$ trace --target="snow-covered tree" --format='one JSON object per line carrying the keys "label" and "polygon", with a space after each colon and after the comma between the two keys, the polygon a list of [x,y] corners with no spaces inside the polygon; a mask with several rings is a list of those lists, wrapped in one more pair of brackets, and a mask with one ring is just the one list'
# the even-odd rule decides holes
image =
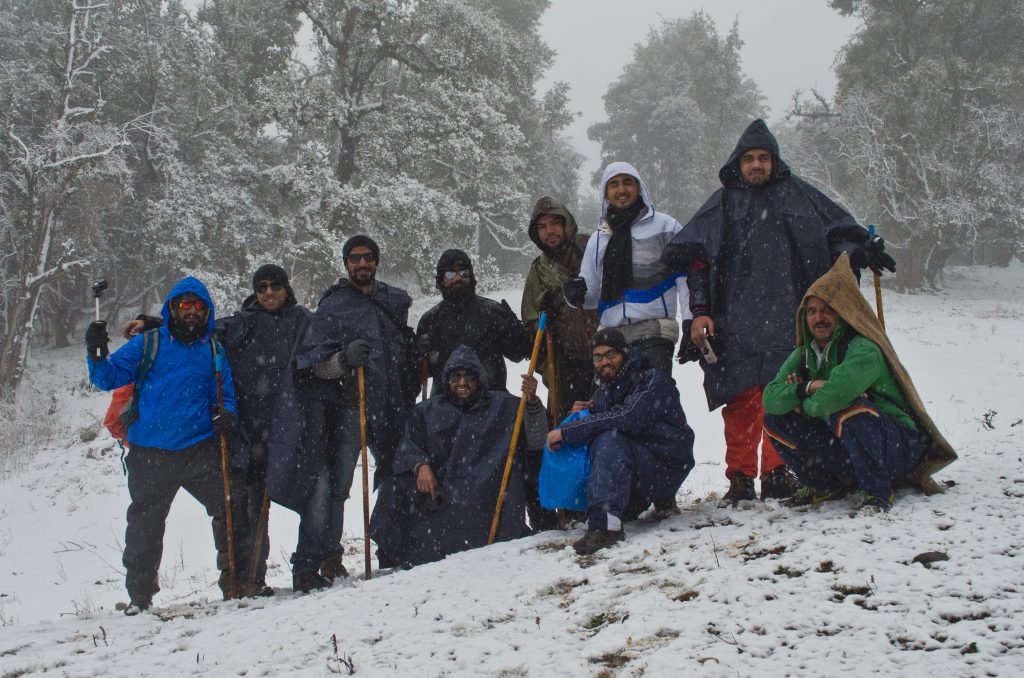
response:
{"label": "snow-covered tree", "polygon": [[763,98],[754,83],[741,71],[739,51],[743,44],[735,23],[725,37],[718,34],[714,22],[704,12],[697,12],[687,19],[664,20],[660,26],[651,29],[646,41],[634,47],[634,57],[604,96],[607,121],[589,127],[589,137],[602,144],[602,164],[619,160],[633,162],[643,174],[657,202],[658,208],[685,221],[719,184],[717,175],[747,123],[764,114]]}
{"label": "snow-covered tree", "polygon": [[116,205],[127,186],[130,171],[124,158],[129,145],[129,124],[111,124],[104,116],[105,96],[96,73],[112,48],[105,40],[107,4],[90,0],[69,0],[63,3],[6,3],[0,10],[0,58],[8,67],[0,70],[0,90],[6,95],[0,114],[4,131],[0,146],[0,238],[3,242],[2,277],[2,327],[0,331],[0,388],[10,398],[21,381],[42,292],[72,271],[87,266],[98,224],[107,210]]}

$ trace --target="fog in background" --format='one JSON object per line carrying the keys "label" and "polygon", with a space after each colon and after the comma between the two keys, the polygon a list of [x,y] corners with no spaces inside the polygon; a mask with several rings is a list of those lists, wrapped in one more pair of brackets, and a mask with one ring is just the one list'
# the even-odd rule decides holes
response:
{"label": "fog in background", "polygon": [[[538,86],[542,92],[559,80],[570,84],[570,109],[580,114],[567,131],[576,149],[586,157],[582,168],[584,178],[598,168],[600,145],[587,139],[587,127],[606,118],[603,97],[609,85],[621,75],[624,66],[633,58],[634,45],[645,40],[650,29],[665,19],[687,18],[701,9],[713,19],[720,34],[726,34],[736,19],[742,41],[742,70],[758,84],[770,110],[770,121],[783,119],[795,90],[800,89],[808,96],[812,87],[827,97],[832,96],[836,81],[832,68],[837,54],[860,23],[855,19],[842,17],[820,0],[783,0],[776,2],[749,0],[718,0],[712,3],[689,0],[554,0],[542,18],[540,33],[546,43],[558,52],[553,66]],[[590,187],[586,180],[580,188],[586,192]]]}

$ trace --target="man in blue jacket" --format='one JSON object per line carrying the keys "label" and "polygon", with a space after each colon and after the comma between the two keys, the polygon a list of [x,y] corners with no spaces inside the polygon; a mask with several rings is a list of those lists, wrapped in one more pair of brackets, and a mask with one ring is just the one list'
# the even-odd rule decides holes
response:
{"label": "man in blue jacket", "polygon": [[[128,509],[123,562],[126,569],[126,586],[131,601],[124,613],[134,615],[149,608],[159,588],[158,569],[161,559],[166,518],[178,489],[183,487],[201,502],[212,519],[221,587],[228,597],[226,572],[228,568],[226,516],[219,447],[220,434],[232,433],[238,423],[233,384],[227,361],[223,361],[223,412],[218,406],[217,383],[211,334],[214,326],[214,305],[204,284],[190,276],[176,284],[166,298],[162,313],[164,324],[158,331],[158,346],[153,362],[141,384],[137,378],[144,351],[144,335],[136,336],[110,356],[105,322],[91,322],[86,335],[90,382],[106,391],[134,382],[138,393],[138,419],[128,427],[127,441],[131,447],[126,459],[131,502]],[[233,505],[233,526],[236,563],[249,562],[241,550],[247,530],[244,508],[244,485],[240,476],[231,484],[236,490]]]}
{"label": "man in blue jacket", "polygon": [[694,433],[687,423],[674,382],[661,370],[651,367],[643,351],[627,344],[625,337],[617,329],[605,328],[596,333],[591,341],[592,358],[600,385],[590,402],[576,402],[572,411],[589,410],[589,415],[566,424],[548,434],[548,449],[557,450],[563,445],[589,447],[591,468],[587,483],[588,527],[586,534],[573,545],[577,554],[588,555],[624,539],[622,522],[634,519],[650,505],[672,500],[694,464],[693,449]]}

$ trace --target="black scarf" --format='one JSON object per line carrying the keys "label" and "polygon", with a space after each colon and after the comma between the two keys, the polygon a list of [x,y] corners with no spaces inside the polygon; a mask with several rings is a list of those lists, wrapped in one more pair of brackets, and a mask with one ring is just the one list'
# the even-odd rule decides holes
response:
{"label": "black scarf", "polygon": [[634,203],[624,208],[616,208],[610,205],[606,208],[606,220],[611,230],[612,234],[604,253],[601,294],[601,301],[614,303],[621,300],[626,290],[632,286],[633,276],[631,226],[647,208],[641,196]]}

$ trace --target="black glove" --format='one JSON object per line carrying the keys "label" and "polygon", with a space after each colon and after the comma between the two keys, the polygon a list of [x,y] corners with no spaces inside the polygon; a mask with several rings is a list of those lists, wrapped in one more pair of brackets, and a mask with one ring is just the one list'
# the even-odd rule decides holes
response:
{"label": "black glove", "polygon": [[104,321],[93,321],[88,326],[85,337],[89,357],[95,360],[101,360],[107,357],[109,353],[108,346],[109,340],[109,336],[107,332],[107,323]]}
{"label": "black glove", "polygon": [[344,356],[345,362],[349,367],[354,368],[365,365],[371,349],[371,344],[368,340],[360,338],[349,343],[344,352]]}
{"label": "black glove", "polygon": [[583,304],[588,289],[586,281],[582,276],[575,276],[567,279],[563,285],[563,295],[567,302],[574,307],[578,307]]}
{"label": "black glove", "polygon": [[875,236],[857,246],[851,253],[850,258],[851,268],[856,271],[869,267],[874,273],[881,274],[883,269],[896,273],[895,260],[884,251],[885,243],[881,236]]}
{"label": "black glove", "polygon": [[683,320],[682,327],[682,335],[680,341],[679,349],[676,357],[679,364],[685,364],[689,362],[695,362],[699,360],[701,355],[700,349],[691,342],[691,329],[693,321],[692,319]]}
{"label": "black glove", "polygon": [[225,411],[221,413],[215,413],[212,418],[212,427],[215,432],[222,435],[231,433],[236,428],[236,421],[234,416],[230,411]]}

